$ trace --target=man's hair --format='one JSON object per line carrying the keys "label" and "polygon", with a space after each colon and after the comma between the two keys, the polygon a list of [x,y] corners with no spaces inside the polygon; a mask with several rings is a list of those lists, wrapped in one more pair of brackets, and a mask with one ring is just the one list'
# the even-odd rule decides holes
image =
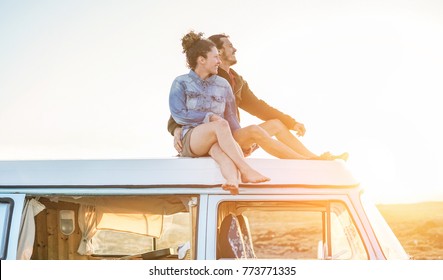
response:
{"label": "man's hair", "polygon": [[217,49],[219,50],[223,48],[223,41],[220,39],[225,38],[229,38],[229,36],[225,34],[217,34],[210,36],[208,39],[213,42],[216,46]]}

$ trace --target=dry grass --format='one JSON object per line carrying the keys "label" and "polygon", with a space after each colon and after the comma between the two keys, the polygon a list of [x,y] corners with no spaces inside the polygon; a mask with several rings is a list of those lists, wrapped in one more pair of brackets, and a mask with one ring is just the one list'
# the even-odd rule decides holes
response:
{"label": "dry grass", "polygon": [[423,202],[425,203],[409,204],[378,205],[378,208],[398,238],[408,254],[415,259],[422,260],[439,260],[443,259],[443,202]]}

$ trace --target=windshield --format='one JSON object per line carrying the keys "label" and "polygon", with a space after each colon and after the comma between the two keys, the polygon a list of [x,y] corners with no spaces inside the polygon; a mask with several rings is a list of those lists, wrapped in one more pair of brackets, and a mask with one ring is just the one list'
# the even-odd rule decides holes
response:
{"label": "windshield", "polygon": [[371,222],[371,224],[377,239],[382,249],[386,259],[409,259],[408,255],[391,229],[385,220],[376,207],[365,194],[361,194],[361,201],[368,218]]}

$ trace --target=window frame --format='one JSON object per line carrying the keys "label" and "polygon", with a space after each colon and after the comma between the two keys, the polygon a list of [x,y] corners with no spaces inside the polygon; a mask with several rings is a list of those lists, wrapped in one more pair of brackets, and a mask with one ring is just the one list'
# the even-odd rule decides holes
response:
{"label": "window frame", "polygon": [[13,199],[9,197],[0,197],[0,204],[5,204],[6,206],[4,216],[4,221],[2,225],[2,229],[3,233],[0,237],[1,237],[0,244],[0,260],[6,260],[8,253],[8,249],[10,237],[11,229],[15,203]]}

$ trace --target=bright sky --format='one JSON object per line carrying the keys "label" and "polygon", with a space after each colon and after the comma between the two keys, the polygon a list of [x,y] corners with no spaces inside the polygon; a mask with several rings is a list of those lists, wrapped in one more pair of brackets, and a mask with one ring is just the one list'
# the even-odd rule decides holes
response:
{"label": "bright sky", "polygon": [[[237,49],[238,64],[234,68],[243,75],[256,95],[305,124],[308,133],[300,140],[314,152],[350,152],[349,167],[378,202],[406,202],[428,200],[443,200],[443,134],[440,123],[443,119],[440,97],[443,91],[443,2],[428,0],[384,0],[364,1],[310,0],[264,1],[254,0],[210,2],[201,0],[89,1],[0,1],[0,160],[27,159],[130,158],[170,157],[175,154],[166,126],[169,115],[168,98],[170,85],[176,76],[188,72],[180,43],[181,37],[191,29],[210,35],[217,33],[227,33]],[[260,121],[242,113],[242,126]],[[256,152],[255,157],[267,157],[264,152]]]}

